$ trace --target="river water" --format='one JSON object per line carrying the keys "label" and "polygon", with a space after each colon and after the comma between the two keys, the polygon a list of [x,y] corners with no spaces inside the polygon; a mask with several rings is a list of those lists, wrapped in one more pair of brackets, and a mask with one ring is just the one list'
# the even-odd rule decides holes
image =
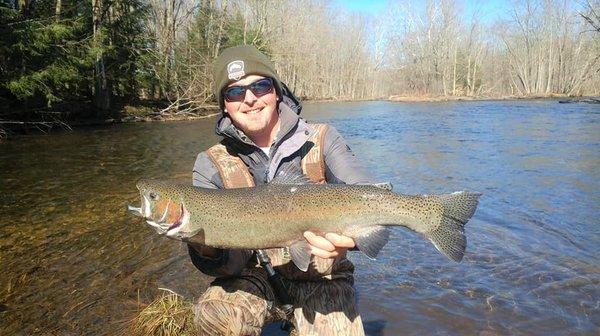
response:
{"label": "river water", "polygon": [[[333,124],[376,179],[393,182],[395,192],[413,194],[475,190],[483,193],[478,211],[466,227],[469,247],[461,264],[449,261],[418,235],[399,228],[393,229],[392,239],[374,262],[357,252],[349,253],[355,263],[358,304],[368,335],[499,335],[512,334],[535,335],[599,335],[600,327],[600,106],[584,104],[562,104],[546,100],[436,103],[391,103],[385,102],[306,104],[303,116],[308,120]],[[0,334],[117,334],[143,303],[153,300],[167,287],[191,300],[200,294],[209,280],[193,268],[182,244],[155,235],[141,220],[126,213],[125,204],[138,204],[135,181],[142,177],[189,179],[195,155],[218,140],[212,133],[215,117],[197,121],[131,124],[83,129],[61,133],[15,137],[0,144]]]}

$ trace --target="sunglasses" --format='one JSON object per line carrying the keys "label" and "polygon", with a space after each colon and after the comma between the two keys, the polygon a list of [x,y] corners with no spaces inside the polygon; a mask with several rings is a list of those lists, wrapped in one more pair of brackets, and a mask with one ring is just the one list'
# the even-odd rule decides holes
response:
{"label": "sunglasses", "polygon": [[248,89],[252,91],[252,92],[256,97],[260,97],[269,93],[273,90],[274,86],[271,78],[263,78],[252,83],[244,86],[233,86],[228,88],[224,90],[223,94],[225,101],[230,102],[240,102],[244,100]]}

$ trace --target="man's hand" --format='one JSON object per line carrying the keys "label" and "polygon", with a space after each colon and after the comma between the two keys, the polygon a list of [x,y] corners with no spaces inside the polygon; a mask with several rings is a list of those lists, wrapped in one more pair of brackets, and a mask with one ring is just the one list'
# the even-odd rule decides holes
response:
{"label": "man's hand", "polygon": [[348,249],[355,247],[355,243],[353,239],[349,237],[333,233],[328,233],[323,237],[307,230],[304,235],[312,250],[312,254],[321,258],[330,259],[340,256],[345,256]]}

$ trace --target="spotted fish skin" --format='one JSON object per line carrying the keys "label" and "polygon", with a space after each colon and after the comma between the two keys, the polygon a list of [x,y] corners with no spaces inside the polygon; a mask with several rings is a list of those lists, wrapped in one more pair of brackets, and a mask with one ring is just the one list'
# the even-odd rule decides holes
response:
{"label": "spotted fish skin", "polygon": [[333,232],[352,237],[361,251],[374,258],[389,239],[388,226],[402,226],[422,234],[432,242],[436,248],[452,260],[461,261],[466,247],[464,226],[474,213],[478,203],[479,193],[464,191],[440,195],[401,195],[375,186],[361,185],[307,184],[296,185],[275,183],[251,188],[227,189],[208,189],[156,180],[141,180],[137,185],[142,198],[141,214],[159,233],[178,240],[221,248],[260,249],[290,246],[301,255],[306,248],[302,233],[308,230],[319,233]]}

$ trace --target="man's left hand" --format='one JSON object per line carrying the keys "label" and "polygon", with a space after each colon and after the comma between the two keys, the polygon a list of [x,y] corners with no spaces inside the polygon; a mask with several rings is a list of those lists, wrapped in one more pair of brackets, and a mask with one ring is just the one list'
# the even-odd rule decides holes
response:
{"label": "man's left hand", "polygon": [[355,243],[352,238],[334,233],[326,233],[325,236],[321,236],[309,231],[304,232],[304,236],[311,248],[312,255],[327,259],[332,259],[341,256],[345,256],[348,249],[355,247]]}

